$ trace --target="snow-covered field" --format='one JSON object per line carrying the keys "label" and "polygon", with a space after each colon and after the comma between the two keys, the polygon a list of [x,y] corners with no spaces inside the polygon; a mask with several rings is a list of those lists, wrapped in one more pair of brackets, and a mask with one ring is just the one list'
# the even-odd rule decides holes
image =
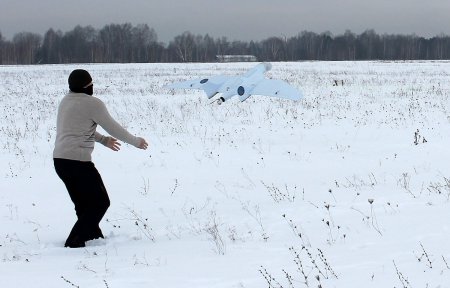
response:
{"label": "snow-covered field", "polygon": [[[18,66],[0,66],[0,287],[209,287],[378,287],[450,287],[450,62],[300,62],[296,63],[275,63],[266,76],[285,80],[303,91],[304,100],[296,102],[253,96],[243,103],[232,100],[220,106],[214,105],[199,91],[173,91],[162,88],[167,83],[216,74],[236,75],[252,67],[253,63],[207,64],[157,64]],[[95,95],[104,100],[112,115],[131,132],[148,140],[150,147],[146,152],[124,144],[118,153],[97,144],[92,157],[108,188],[112,204],[100,226],[108,238],[89,242],[85,249],[62,248],[75,219],[75,212],[64,186],[54,172],[52,158],[57,106],[67,89],[67,77],[74,68],[88,68],[94,79]]]}

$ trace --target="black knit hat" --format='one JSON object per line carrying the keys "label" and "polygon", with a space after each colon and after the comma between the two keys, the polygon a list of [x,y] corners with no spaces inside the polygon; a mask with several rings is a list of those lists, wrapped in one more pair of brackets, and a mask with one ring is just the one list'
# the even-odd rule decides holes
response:
{"label": "black knit hat", "polygon": [[92,82],[92,78],[89,73],[85,70],[81,69],[77,69],[72,71],[68,78],[69,88],[72,92],[84,93],[86,88]]}

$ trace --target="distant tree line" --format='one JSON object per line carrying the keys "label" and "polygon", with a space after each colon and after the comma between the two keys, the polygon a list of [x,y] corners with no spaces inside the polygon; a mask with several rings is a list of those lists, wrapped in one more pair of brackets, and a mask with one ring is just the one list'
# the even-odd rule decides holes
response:
{"label": "distant tree line", "polygon": [[0,65],[13,64],[48,64],[71,63],[136,63],[159,62],[216,62],[216,55],[254,55],[260,61],[339,60],[439,60],[450,59],[450,37],[445,35],[428,38],[412,35],[380,35],[372,30],[368,30],[358,35],[347,30],[343,35],[334,36],[330,33],[318,33],[304,31],[293,37],[271,37],[261,41],[229,41],[226,37],[214,38],[208,35],[195,35],[189,32],[185,32],[177,36],[167,44],[159,42],[156,31],[145,24],[134,26],[128,23],[107,25],[100,29],[95,29],[90,26],[77,26],[72,30],[65,33],[49,29],[44,36],[34,33],[24,32],[16,34],[11,40],[5,40],[0,32]]}

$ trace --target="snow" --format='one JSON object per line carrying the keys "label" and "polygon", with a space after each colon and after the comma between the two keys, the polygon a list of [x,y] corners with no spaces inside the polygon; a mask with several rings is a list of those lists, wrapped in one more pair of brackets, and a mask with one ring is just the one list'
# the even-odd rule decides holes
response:
{"label": "snow", "polygon": [[[0,66],[0,148],[0,172],[0,287],[188,287],[377,287],[450,287],[450,234],[449,227],[450,205],[449,128],[450,62],[316,62],[274,63],[268,77],[284,80],[302,90],[304,97],[300,102],[253,96],[243,103],[231,99],[220,106],[213,105],[200,91],[163,89],[168,83],[219,74],[238,75],[253,67],[253,63],[199,64],[141,64],[10,66]],[[95,95],[104,101],[113,116],[131,132],[147,139],[150,145],[146,152],[125,144],[118,153],[97,145],[92,156],[109,192],[112,204],[100,225],[107,239],[88,242],[86,248],[71,249],[62,247],[76,217],[65,187],[54,172],[52,160],[57,104],[67,90],[67,77],[74,68],[86,68],[93,75]]]}

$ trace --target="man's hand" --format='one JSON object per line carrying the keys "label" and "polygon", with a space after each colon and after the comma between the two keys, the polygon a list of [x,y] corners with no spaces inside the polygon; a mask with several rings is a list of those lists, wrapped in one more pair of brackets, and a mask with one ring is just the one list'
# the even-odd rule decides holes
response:
{"label": "man's hand", "polygon": [[148,146],[148,144],[145,139],[144,139],[140,137],[138,137],[139,141],[139,146],[137,148],[141,149],[146,150]]}
{"label": "man's hand", "polygon": [[118,141],[118,140],[112,137],[106,137],[108,138],[106,146],[112,150],[115,151],[119,151],[120,149],[121,144]]}

